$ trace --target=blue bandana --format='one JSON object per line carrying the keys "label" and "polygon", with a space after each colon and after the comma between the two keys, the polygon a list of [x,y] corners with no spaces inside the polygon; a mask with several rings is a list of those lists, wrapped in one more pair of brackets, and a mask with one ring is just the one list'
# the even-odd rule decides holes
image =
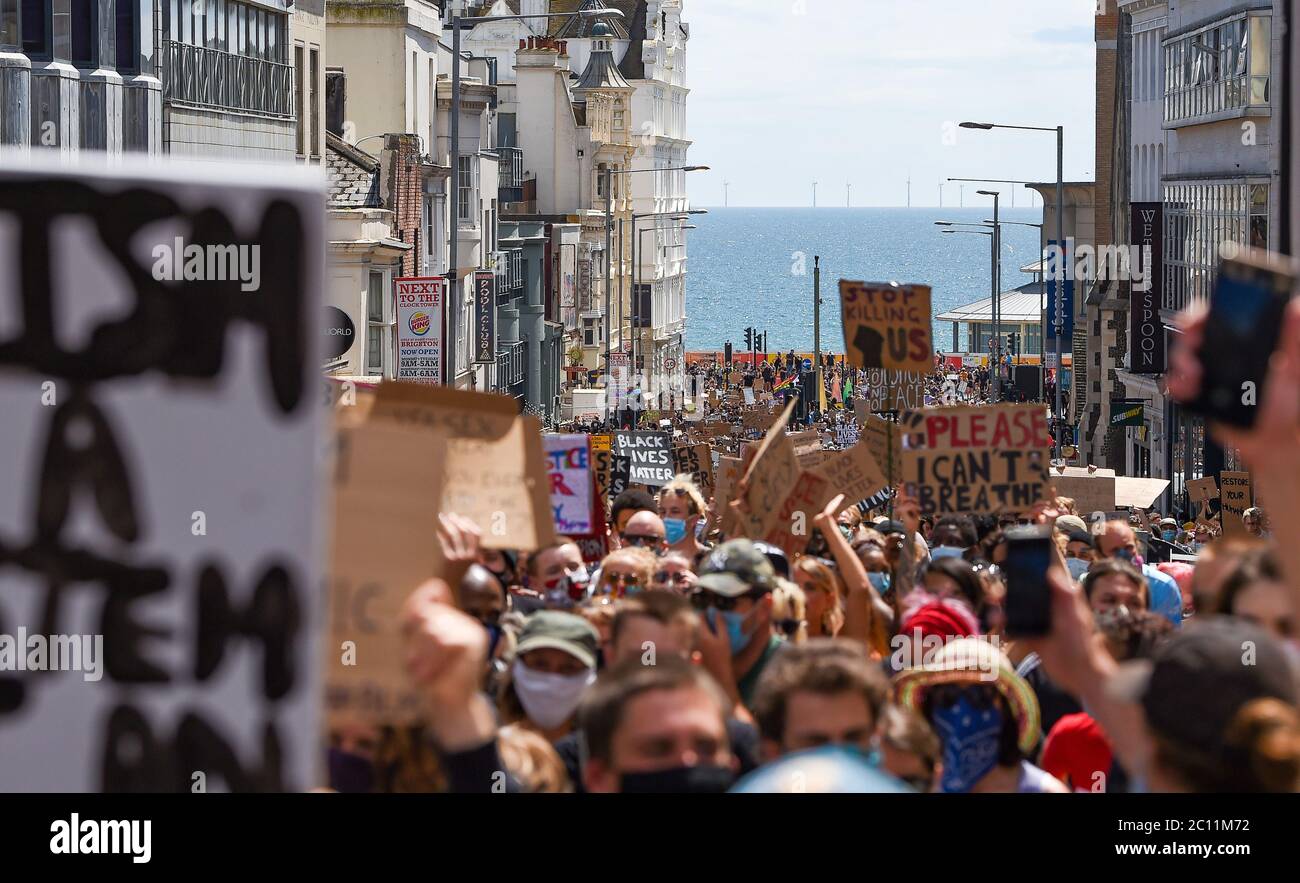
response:
{"label": "blue bandana", "polygon": [[954,705],[932,711],[932,724],[943,745],[943,768],[940,786],[944,793],[967,793],[996,765],[999,753],[1002,716],[997,708],[977,709],[971,704],[968,697],[962,696]]}

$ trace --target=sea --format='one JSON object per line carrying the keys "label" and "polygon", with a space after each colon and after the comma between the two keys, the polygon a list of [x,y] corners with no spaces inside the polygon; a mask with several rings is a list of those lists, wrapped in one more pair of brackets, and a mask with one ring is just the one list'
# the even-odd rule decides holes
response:
{"label": "sea", "polygon": [[[992,206],[971,208],[768,208],[710,207],[707,214],[691,216],[696,229],[688,232],[688,252],[686,350],[722,350],[726,342],[743,351],[746,326],[768,332],[768,352],[813,350],[813,256],[821,257],[821,343],[823,351],[844,352],[838,289],[840,278],[931,285],[934,315],[988,297],[991,291],[990,242],[986,235],[944,234],[934,221],[977,223],[991,217]],[[1003,226],[1002,292],[1033,280],[1018,269],[1038,260],[1039,232],[1035,227]],[[1000,220],[1042,223],[1042,207],[1002,208]],[[934,323],[934,349],[953,351],[952,325]]]}

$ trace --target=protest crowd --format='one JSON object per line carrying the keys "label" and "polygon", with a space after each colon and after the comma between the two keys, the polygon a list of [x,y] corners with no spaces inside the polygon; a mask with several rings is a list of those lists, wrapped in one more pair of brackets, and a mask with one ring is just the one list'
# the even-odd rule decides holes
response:
{"label": "protest crowd", "polygon": [[[1238,450],[1268,498],[1229,533],[1209,502],[1171,512],[1144,505],[1094,507],[1066,491],[1099,479],[1054,468],[1045,405],[992,401],[987,370],[962,371],[953,385],[942,368],[908,378],[826,360],[822,396],[797,416],[795,355],[760,366],[696,365],[697,409],[574,427],[546,442],[554,532],[532,548],[504,547],[486,526],[441,498],[435,572],[403,600],[401,669],[422,708],[402,725],[359,714],[332,729],[328,784],[339,791],[568,792],[870,791],[883,792],[1292,792],[1300,788],[1300,723],[1296,674],[1300,658],[1300,545],[1279,540],[1300,535],[1300,302],[1292,302],[1254,428],[1213,427],[1219,441]],[[1050,625],[1036,634],[1017,633],[1009,588],[1017,577],[1013,537],[1037,527],[1046,551],[1037,572]],[[1201,372],[1196,349],[1200,315],[1189,315],[1171,366],[1170,391],[1193,399]]]}

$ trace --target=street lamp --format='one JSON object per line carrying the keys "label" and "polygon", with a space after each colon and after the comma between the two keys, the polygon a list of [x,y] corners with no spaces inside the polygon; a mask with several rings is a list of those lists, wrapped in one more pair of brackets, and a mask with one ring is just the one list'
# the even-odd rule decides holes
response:
{"label": "street lamp", "polygon": [[[1057,176],[1056,235],[1062,257],[1065,249],[1063,157],[1064,147],[1063,126],[1050,127],[1035,127],[973,122],[961,122],[960,127],[968,129],[987,130],[999,128],[1033,131],[1055,132],[1057,137]],[[1053,325],[1053,335],[1058,381],[1056,385],[1054,412],[1058,420],[1063,422],[1060,379],[1062,358],[1061,347],[1061,333],[1063,329],[1064,277],[1064,260],[1060,260],[1056,269],[1057,302]],[[1060,459],[1062,444],[1061,433],[1058,425],[1055,441],[1054,459]]]}
{"label": "street lamp", "polygon": [[[1039,273],[1040,277],[1040,348],[1041,390],[1045,399],[1046,395],[1046,379],[1047,373],[1045,354],[1046,320],[1045,268],[1043,263],[1044,259],[1040,257]],[[1006,224],[1036,228],[1040,231],[1040,239],[1044,225],[1025,222],[1016,222],[1002,221],[1002,224]]]}
{"label": "street lamp", "polygon": [[[640,322],[642,318],[640,314],[640,263],[637,255],[640,250],[640,236],[656,228],[638,231],[638,221],[647,218],[675,220],[686,220],[689,216],[708,214],[706,209],[694,209],[685,211],[667,212],[633,213],[632,218],[632,269],[633,273],[632,322],[632,363],[638,365],[638,345],[641,335]],[[683,170],[703,169],[708,167],[689,167]],[[608,365],[609,342],[607,337],[607,363]]]}
{"label": "street lamp", "polygon": [[993,197],[994,203],[994,218],[992,222],[992,296],[991,303],[994,323],[993,350],[994,371],[992,381],[993,398],[996,403],[1001,400],[1001,381],[1002,361],[1000,357],[1001,345],[1001,319],[1000,308],[1001,304],[1000,241],[999,209],[1000,191],[980,190],[976,194]]}
{"label": "street lamp", "polygon": [[448,286],[444,322],[444,347],[448,367],[443,379],[450,378],[450,386],[456,386],[456,337],[459,311],[458,290],[459,188],[461,77],[461,39],[463,22],[468,21],[472,28],[480,24],[507,21],[526,21],[539,18],[583,18],[624,18],[622,11],[611,8],[595,8],[573,12],[521,15],[505,15],[464,18],[459,12],[452,16],[452,92],[449,129],[449,228]]}

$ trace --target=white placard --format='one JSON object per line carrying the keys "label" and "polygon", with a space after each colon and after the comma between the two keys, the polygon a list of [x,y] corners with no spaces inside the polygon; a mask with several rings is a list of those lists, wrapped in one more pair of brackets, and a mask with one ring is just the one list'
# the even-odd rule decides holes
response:
{"label": "white placard", "polygon": [[[291,167],[147,164],[122,157],[111,170],[96,170],[0,156],[0,634],[0,684],[0,791],[199,790],[300,790],[319,783],[321,664],[315,636],[321,632],[320,499],[324,417],[320,367],[325,207],[321,176]],[[41,645],[61,648],[58,671],[31,671],[33,661],[52,667],[55,655],[31,655]]]}

